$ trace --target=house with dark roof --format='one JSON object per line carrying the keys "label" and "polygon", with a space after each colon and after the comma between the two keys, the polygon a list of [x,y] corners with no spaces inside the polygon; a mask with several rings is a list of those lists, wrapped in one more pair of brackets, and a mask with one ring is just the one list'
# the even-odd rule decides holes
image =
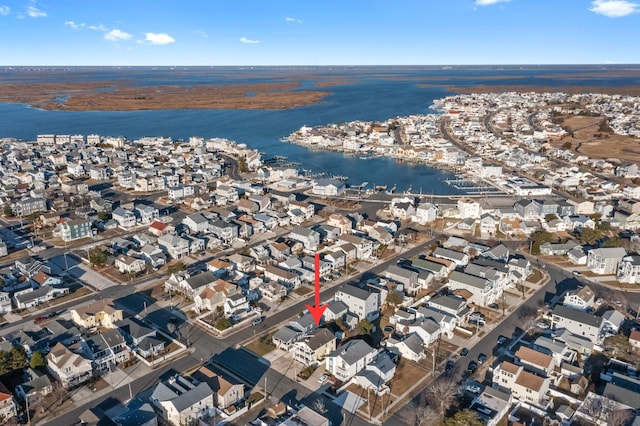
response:
{"label": "house with dark roof", "polygon": [[202,365],[191,377],[201,383],[206,383],[210,387],[214,394],[214,402],[215,406],[221,409],[226,409],[237,403],[244,398],[244,385],[238,382],[233,380],[229,377],[225,378],[209,369],[208,367]]}
{"label": "house with dark roof", "polygon": [[317,330],[303,340],[294,343],[291,348],[291,351],[293,359],[307,366],[317,366],[325,357],[336,349],[336,337],[330,331],[325,328],[322,328]]}
{"label": "house with dark roof", "polygon": [[206,382],[201,382],[196,385],[182,376],[176,375],[163,382],[158,383],[154,388],[149,399],[156,409],[163,420],[173,425],[189,424],[197,419],[210,416],[214,407],[213,391]]}
{"label": "house with dark roof", "polygon": [[100,373],[104,373],[123,362],[127,361],[130,357],[130,353],[126,345],[125,340],[117,330],[113,329],[109,329],[99,333],[91,335],[82,339],[81,344],[85,354],[92,362],[95,370]]}
{"label": "house with dark roof", "polygon": [[556,305],[553,310],[552,315],[551,330],[557,330],[564,329],[571,333],[580,337],[586,339],[594,344],[600,343],[602,339],[602,333],[603,323],[602,318],[591,314],[561,305]]}
{"label": "house with dark roof", "polygon": [[23,380],[24,382],[15,387],[16,394],[20,399],[29,401],[29,404],[34,404],[43,397],[53,392],[53,386],[47,374],[35,370],[29,367],[24,371]]}
{"label": "house with dark roof", "polygon": [[349,380],[354,376],[376,357],[378,351],[370,346],[363,340],[356,340],[355,339],[347,342],[325,357],[325,369],[339,380],[345,382]]}
{"label": "house with dark roof", "polygon": [[371,322],[378,317],[381,306],[381,302],[380,293],[371,287],[367,287],[364,289],[351,285],[346,284],[339,287],[334,296],[334,300],[343,302],[347,305],[348,311],[356,316],[360,319],[367,319]]}

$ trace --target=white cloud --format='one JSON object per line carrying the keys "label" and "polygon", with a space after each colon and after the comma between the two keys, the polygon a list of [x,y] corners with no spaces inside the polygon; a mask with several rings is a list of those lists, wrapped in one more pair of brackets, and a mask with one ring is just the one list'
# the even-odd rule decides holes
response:
{"label": "white cloud", "polygon": [[96,31],[108,31],[108,28],[101,24],[99,25],[91,25],[87,26],[88,29]]}
{"label": "white cloud", "polygon": [[242,37],[238,40],[240,40],[240,42],[247,44],[257,44],[261,42],[259,40],[255,40],[249,39],[245,37]]}
{"label": "white cloud", "polygon": [[65,24],[63,25],[68,26],[74,29],[79,29],[84,27],[86,25],[83,23],[77,23],[73,21],[67,21],[63,23]]}
{"label": "white cloud", "polygon": [[640,11],[640,5],[626,0],[596,0],[591,2],[591,7],[589,10],[595,13],[614,18],[617,17],[623,17]]}
{"label": "white cloud", "polygon": [[285,22],[290,23],[296,23],[301,24],[304,22],[301,20],[296,18],[290,17],[285,17]]}
{"label": "white cloud", "polygon": [[118,29],[114,29],[105,34],[104,39],[110,41],[115,41],[128,40],[133,36],[130,34],[122,31]]}
{"label": "white cloud", "polygon": [[30,4],[27,8],[27,15],[32,18],[40,18],[45,17],[47,16],[46,12],[42,11],[35,6]]}
{"label": "white cloud", "polygon": [[486,6],[495,4],[503,2],[509,2],[512,0],[476,0],[475,3],[475,5],[480,6]]}
{"label": "white cloud", "polygon": [[199,35],[204,38],[208,38],[210,36],[204,31],[200,30],[196,30],[195,32],[198,36]]}
{"label": "white cloud", "polygon": [[175,42],[175,39],[166,33],[145,33],[145,41],[155,45],[163,45],[173,43]]}
{"label": "white cloud", "polygon": [[10,7],[5,5],[0,5],[0,15],[8,15],[10,12]]}

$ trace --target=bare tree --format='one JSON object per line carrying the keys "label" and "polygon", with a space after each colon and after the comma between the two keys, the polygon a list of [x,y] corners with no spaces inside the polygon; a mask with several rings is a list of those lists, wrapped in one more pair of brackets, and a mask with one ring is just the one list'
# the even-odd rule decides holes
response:
{"label": "bare tree", "polygon": [[516,325],[524,331],[528,331],[533,328],[536,322],[537,318],[537,313],[535,308],[524,305],[519,308],[516,315]]}
{"label": "bare tree", "polygon": [[624,426],[628,423],[632,416],[631,412],[629,410],[617,409],[619,410],[611,411],[609,414],[607,421],[608,426]]}
{"label": "bare tree", "polygon": [[439,378],[429,385],[426,390],[426,397],[428,402],[434,407],[438,407],[440,415],[444,417],[446,411],[456,394],[457,388],[455,381],[449,378]]}
{"label": "bare tree", "polygon": [[314,401],[312,405],[312,409],[320,414],[324,414],[328,411],[325,405],[325,403],[323,399],[319,398]]}
{"label": "bare tree", "polygon": [[593,419],[600,421],[605,420],[606,416],[606,407],[602,396],[591,393],[585,399],[582,404],[580,410],[581,411],[586,414]]}
{"label": "bare tree", "polygon": [[417,402],[412,400],[401,412],[401,416],[409,426],[427,426],[437,424],[442,420],[442,416],[432,407],[426,404],[427,403],[421,400]]}

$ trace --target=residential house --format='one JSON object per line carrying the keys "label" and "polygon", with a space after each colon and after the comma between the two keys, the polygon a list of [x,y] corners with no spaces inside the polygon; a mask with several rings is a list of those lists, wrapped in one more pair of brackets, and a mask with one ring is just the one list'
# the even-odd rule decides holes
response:
{"label": "residential house", "polygon": [[[309,203],[293,200],[289,202],[288,207],[289,211],[296,209],[301,211],[305,220],[309,220],[313,217],[315,213],[315,209],[314,205]],[[329,223],[329,225],[336,226]]]}
{"label": "residential house", "polygon": [[486,306],[495,302],[500,295],[498,293],[489,280],[484,278],[457,271],[453,271],[449,277],[449,287],[453,290],[461,289],[471,293],[471,297],[466,301],[477,305]]}
{"label": "residential house", "polygon": [[363,340],[352,340],[339,347],[325,358],[325,369],[332,375],[342,382],[348,381],[359,372],[377,356],[377,350],[371,347]]}
{"label": "residential house", "polygon": [[270,265],[265,268],[264,273],[265,278],[276,282],[286,286],[287,289],[291,290],[299,287],[301,283],[301,279],[298,273],[286,270],[273,265]]}
{"label": "residential house", "polygon": [[340,195],[345,191],[346,187],[345,183],[334,179],[320,179],[314,182],[313,181],[312,192],[313,194],[323,196],[336,196]]}
{"label": "residential house", "polygon": [[616,278],[619,282],[624,283],[629,283],[631,284],[640,283],[640,255],[628,255],[623,258],[619,265]]}
{"label": "residential house", "polygon": [[153,269],[156,270],[167,263],[167,259],[165,253],[158,247],[153,245],[147,244],[140,249],[140,254],[142,258],[145,262],[150,264]]}
{"label": "residential house", "polygon": [[25,217],[37,212],[47,212],[47,203],[45,199],[41,198],[24,198],[14,203],[12,207],[13,212],[16,216]]}
{"label": "residential house", "polygon": [[249,309],[249,303],[247,299],[246,295],[241,292],[237,292],[227,296],[224,305],[224,309],[225,315],[234,319],[235,320],[239,320],[245,316]]}
{"label": "residential house", "polygon": [[[423,318],[432,320],[439,325],[440,331],[440,335],[446,335],[449,339],[453,338],[455,329],[459,321],[462,322],[464,317],[459,318],[455,315],[446,312],[439,309],[426,306],[422,306],[416,310],[415,317],[419,319]],[[402,325],[411,321],[401,321]]]}
{"label": "residential house", "polygon": [[63,222],[60,226],[60,234],[62,239],[66,242],[72,241],[83,238],[90,237],[94,234],[91,227],[91,222],[83,219],[74,219],[67,221]]}
{"label": "residential house", "polygon": [[493,381],[498,386],[499,390],[510,390],[513,397],[521,401],[537,406],[542,406],[546,405],[547,393],[549,389],[550,379],[539,376],[527,371],[521,366],[515,365],[507,361],[503,361],[494,371]]}
{"label": "residential house", "polygon": [[350,219],[338,213],[332,213],[327,220],[327,224],[335,227],[340,230],[340,235],[352,233],[351,232],[353,225]]}
{"label": "residential house", "polygon": [[307,337],[310,332],[316,327],[315,321],[309,312],[301,317],[295,319],[291,321],[285,326],[280,328],[272,337],[272,341],[277,348],[289,351],[295,343]]}
{"label": "residential house", "polygon": [[9,423],[11,419],[17,416],[17,406],[13,396],[2,382],[0,382],[0,422],[5,423]]}
{"label": "residential house", "polygon": [[395,356],[392,352],[386,351],[380,351],[377,355],[371,362],[365,365],[364,369],[357,373],[352,379],[352,383],[356,384],[363,388],[373,392],[378,395],[386,393],[390,393],[390,388],[386,384],[392,380],[396,370]]}
{"label": "residential house", "polygon": [[175,227],[172,225],[163,221],[155,220],[150,224],[148,228],[148,232],[157,237],[160,237],[164,235],[171,234],[175,233]]}
{"label": "residential house", "polygon": [[123,311],[114,308],[110,299],[103,299],[92,303],[70,310],[73,322],[82,327],[89,329],[95,327],[115,328],[115,322],[123,319]]}
{"label": "residential house", "polygon": [[158,383],[153,390],[149,398],[163,420],[173,426],[178,426],[195,423],[198,419],[212,415],[214,407],[214,392],[206,382],[200,382],[197,386],[179,374],[166,381]]}
{"label": "residential house", "polygon": [[207,310],[212,311],[219,307],[223,307],[228,296],[238,293],[240,289],[236,285],[226,281],[219,279],[212,285],[214,286],[204,288],[194,299],[196,309],[200,312]]}
{"label": "residential house", "polygon": [[458,324],[462,324],[466,322],[466,318],[471,312],[470,308],[467,306],[467,302],[462,298],[454,295],[439,295],[428,300],[427,305],[430,308],[450,315],[455,317]]}
{"label": "residential house", "polygon": [[433,261],[422,259],[412,259],[412,267],[427,271],[433,274],[435,280],[442,280],[447,276],[449,271],[445,265]]}
{"label": "residential house", "polygon": [[244,397],[244,387],[241,383],[229,381],[211,370],[207,366],[202,366],[191,376],[201,383],[205,383],[210,387],[214,394],[214,404],[217,408],[225,410],[242,400]]}
{"label": "residential house", "polygon": [[151,205],[144,205],[142,206],[138,206],[134,209],[134,213],[136,216],[137,221],[143,224],[150,224],[159,219],[159,210]]}
{"label": "residential house", "polygon": [[46,366],[49,373],[67,389],[77,386],[89,380],[92,376],[93,371],[91,361],[83,356],[81,353],[75,353],[61,343],[59,341],[46,356]]}
{"label": "residential house", "polygon": [[593,308],[595,301],[595,294],[589,286],[586,285],[580,289],[567,291],[564,297],[563,305],[577,310],[583,311],[587,311]]}
{"label": "residential house", "polygon": [[29,367],[25,371],[23,377],[23,383],[19,384],[15,389],[16,395],[21,399],[27,401],[32,406],[41,401],[41,399],[53,391],[53,386],[47,374],[35,370]]}
{"label": "residential house", "polygon": [[121,363],[129,360],[130,354],[123,337],[116,329],[108,329],[95,334],[85,337],[81,340],[81,344],[84,351],[88,358],[92,360],[92,364],[95,370],[101,374],[107,372]]}
{"label": "residential house", "polygon": [[304,227],[296,226],[289,235],[290,239],[301,242],[307,251],[316,251],[320,243],[320,234],[313,230]]}
{"label": "residential house", "polygon": [[347,315],[348,311],[348,306],[344,302],[332,300],[328,303],[328,307],[326,309],[324,313],[324,318],[326,322],[334,321],[338,319],[343,319]]}
{"label": "residential house", "polygon": [[287,295],[287,288],[283,285],[274,281],[265,283],[259,287],[260,292],[263,298],[269,301],[274,302],[279,301]]}
{"label": "residential house", "polygon": [[194,234],[203,232],[205,233],[209,231],[209,221],[203,214],[199,213],[195,213],[185,217],[181,222],[189,228],[190,233]]}
{"label": "residential house", "polygon": [[125,209],[121,207],[117,207],[112,213],[112,219],[118,223],[118,226],[124,229],[129,229],[133,228],[136,224],[137,220],[135,214],[132,210]]}
{"label": "residential house", "polygon": [[198,295],[206,288],[214,286],[218,279],[211,271],[205,271],[197,274],[193,276],[185,277],[178,282],[178,288],[189,298],[193,300]]}
{"label": "residential house", "polygon": [[342,285],[335,294],[334,298],[336,301],[340,301],[346,304],[350,313],[356,316],[360,319],[365,319],[372,321],[378,318],[381,305],[380,293],[368,287],[364,289],[351,285]]}
{"label": "residential house", "polygon": [[39,272],[42,271],[50,275],[51,271],[50,267],[46,264],[30,256],[27,256],[22,258],[15,261],[15,268],[22,274],[30,278],[34,276]]}
{"label": "residential house", "polygon": [[167,234],[158,238],[158,246],[166,252],[170,256],[174,259],[179,259],[186,255],[188,255],[190,250],[188,241],[176,235]]}
{"label": "residential house", "polygon": [[500,422],[507,414],[512,404],[512,395],[508,392],[502,392],[487,385],[482,392],[473,401],[468,409],[476,413],[480,421],[487,426],[497,426]]}
{"label": "residential house", "polygon": [[69,293],[69,288],[55,288],[48,285],[44,285],[29,292],[23,293],[15,293],[13,299],[15,306],[19,309],[25,309],[37,306],[53,299]]}
{"label": "residential house", "polygon": [[418,272],[395,265],[390,265],[385,272],[385,277],[398,283],[402,284],[404,290],[407,294],[411,296],[415,296],[420,288],[418,281]]}
{"label": "residential house", "polygon": [[573,363],[577,357],[577,353],[571,349],[564,343],[549,337],[543,336],[539,336],[534,342],[532,347],[538,351],[544,353],[553,357],[555,365],[564,367],[567,364]]}
{"label": "residential house", "polygon": [[426,352],[424,346],[424,342],[420,336],[416,333],[410,333],[399,340],[395,338],[391,337],[387,340],[387,349],[392,350],[404,358],[415,362],[419,362],[426,359]]}
{"label": "residential house", "polygon": [[587,254],[587,266],[590,271],[596,274],[605,275],[617,274],[619,264],[626,255],[627,254],[624,248],[620,247],[613,247],[611,248],[598,248],[589,250]]}
{"label": "residential house", "polygon": [[550,355],[522,345],[515,353],[515,357],[520,365],[524,366],[528,370],[538,375],[545,377],[549,376],[555,367],[555,361],[554,357]]}
{"label": "residential house", "polygon": [[552,330],[566,329],[568,332],[586,339],[595,344],[599,343],[602,339],[601,332],[603,325],[602,317],[597,317],[591,314],[561,305],[556,305],[553,310],[551,326]]}
{"label": "residential house", "polygon": [[336,337],[330,331],[325,328],[321,328],[312,333],[309,337],[301,341],[296,342],[292,345],[291,350],[292,356],[294,360],[306,366],[317,366],[319,362],[323,362],[324,358],[336,349]]}
{"label": "residential house", "polygon": [[571,215],[564,218],[566,225],[567,232],[568,231],[582,232],[583,229],[595,229],[595,222],[589,216],[583,215]]}
{"label": "residential house", "polygon": [[223,221],[224,220],[216,220],[209,225],[210,232],[214,234],[218,238],[228,245],[238,238],[239,232],[238,226],[235,224]]}
{"label": "residential house", "polygon": [[435,221],[437,218],[438,212],[438,208],[434,204],[428,203],[422,203],[417,206],[415,210],[415,214],[412,219],[422,225]]}
{"label": "residential house", "polygon": [[142,272],[146,269],[146,262],[142,259],[134,258],[130,256],[122,255],[116,257],[114,264],[115,268],[119,270],[123,274],[134,274]]}
{"label": "residential house", "polygon": [[171,200],[176,200],[180,201],[195,194],[195,187],[191,185],[179,185],[175,186],[168,187],[168,198]]}
{"label": "residential house", "polygon": [[440,247],[439,247],[432,253],[433,257],[444,259],[454,262],[458,266],[466,266],[469,262],[469,257],[467,254],[452,250]]}
{"label": "residential house", "polygon": [[349,234],[345,234],[340,236],[339,243],[343,243],[352,244],[356,249],[356,260],[367,260],[372,256],[373,252],[373,242],[365,238],[354,235]]}

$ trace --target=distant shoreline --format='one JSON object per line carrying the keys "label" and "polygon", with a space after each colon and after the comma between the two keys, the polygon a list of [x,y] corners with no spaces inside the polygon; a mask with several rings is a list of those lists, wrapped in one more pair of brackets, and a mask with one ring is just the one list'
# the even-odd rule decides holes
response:
{"label": "distant shoreline", "polygon": [[[591,93],[640,95],[640,84],[634,84],[636,79],[640,80],[640,65],[544,65],[517,66],[493,65],[489,66],[336,66],[234,67],[0,67],[0,103],[19,103],[43,110],[70,111],[141,111],[189,109],[198,110],[284,110],[321,103],[333,93],[330,88],[337,85],[357,84],[359,79],[368,79],[407,82],[421,88],[439,88],[455,93],[542,92]],[[598,86],[593,83],[606,78],[610,84],[606,86]],[[554,79],[560,80],[561,85],[548,84]],[[471,70],[475,72],[471,73],[455,72]]]}

